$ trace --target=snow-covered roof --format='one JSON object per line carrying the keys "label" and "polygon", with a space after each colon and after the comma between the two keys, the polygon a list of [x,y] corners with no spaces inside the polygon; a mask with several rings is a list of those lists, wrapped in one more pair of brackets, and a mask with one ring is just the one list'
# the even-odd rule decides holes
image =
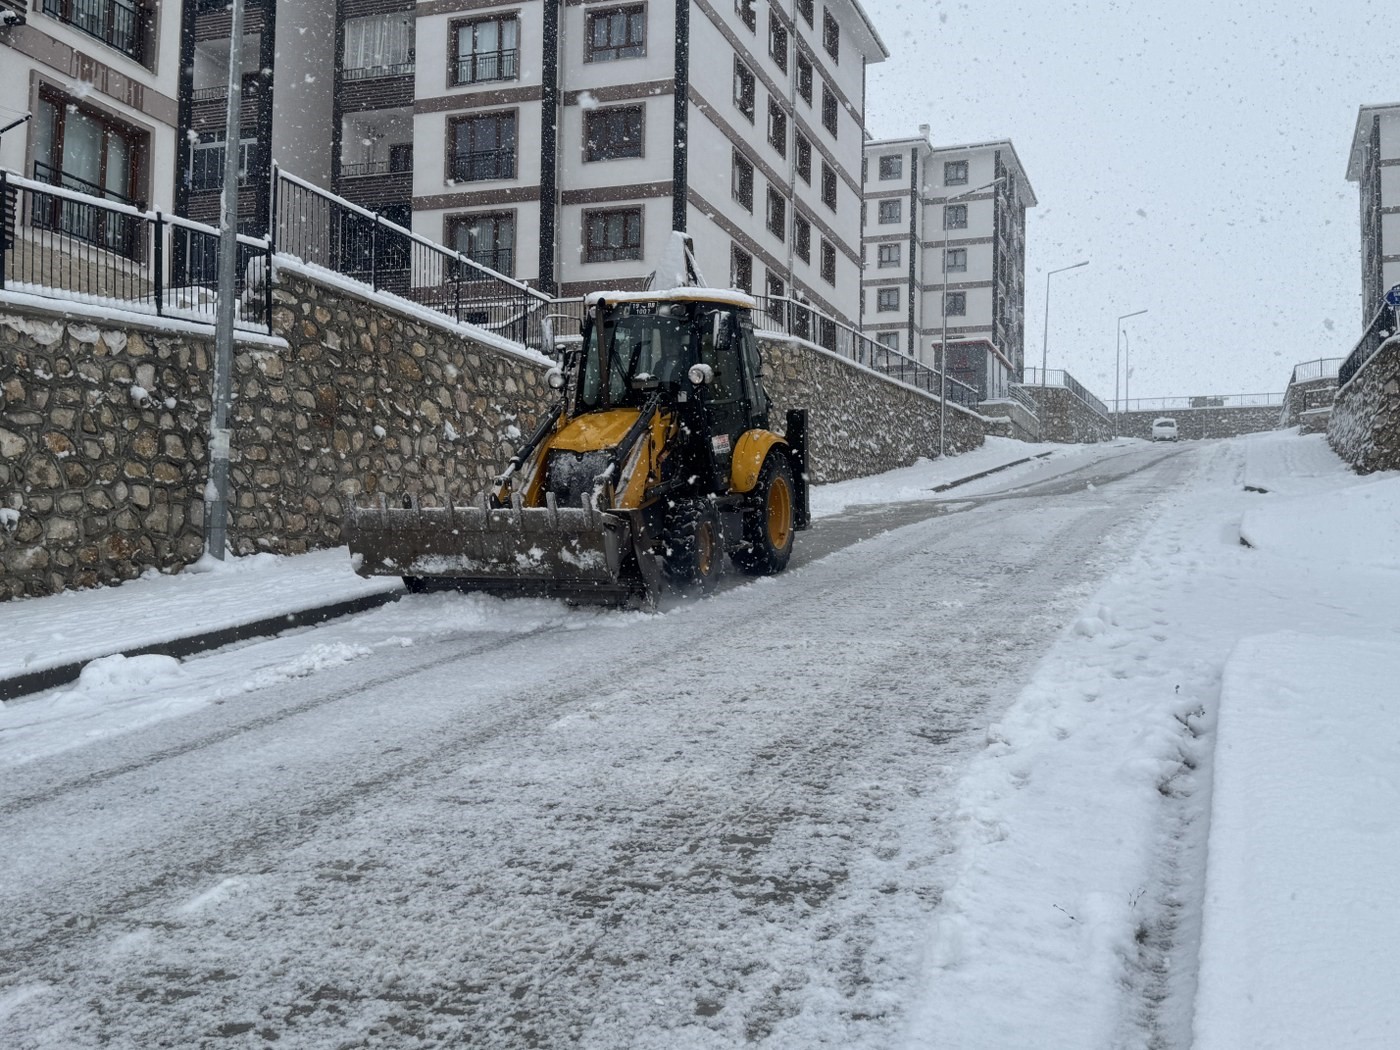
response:
{"label": "snow-covered roof", "polygon": [[757,309],[757,301],[751,296],[738,290],[697,287],[681,287],[669,289],[655,289],[637,292],[603,290],[589,293],[584,300],[590,305],[602,298],[610,302],[663,302],[677,301],[721,303],[750,310]]}
{"label": "snow-covered roof", "polygon": [[1360,107],[1355,125],[1349,157],[1346,177],[1348,181],[1359,181],[1361,176],[1362,158],[1368,142],[1373,116],[1392,110],[1395,115],[1400,116],[1400,103],[1387,104],[1365,105]]}

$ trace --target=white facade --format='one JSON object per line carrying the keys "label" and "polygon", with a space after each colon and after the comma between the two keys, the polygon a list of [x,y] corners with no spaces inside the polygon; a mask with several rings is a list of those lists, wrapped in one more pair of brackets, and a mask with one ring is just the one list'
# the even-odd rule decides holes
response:
{"label": "white facade", "polygon": [[985,398],[1003,396],[1009,383],[1019,380],[1024,362],[1025,210],[1037,202],[1012,144],[1007,140],[938,148],[928,143],[926,126],[918,137],[868,142],[865,149],[862,329],[873,338],[936,368],[945,331],[948,339],[949,375],[978,387]]}
{"label": "white facade", "polygon": [[1346,178],[1359,184],[1362,252],[1363,325],[1370,322],[1390,288],[1400,285],[1400,104],[1361,107],[1356,123]]}
{"label": "white facade", "polygon": [[101,5],[96,15],[69,4],[52,5],[58,13],[44,13],[47,5],[4,0],[0,7],[0,128],[29,114],[32,118],[0,135],[0,166],[20,173],[154,209],[172,211],[175,187],[180,27],[180,4],[147,5],[138,9],[145,16],[136,20],[125,5]]}
{"label": "white facade", "polygon": [[[447,241],[510,236],[514,276],[555,288],[566,296],[600,288],[640,288],[656,265],[678,217],[694,240],[700,267],[710,285],[739,284],[754,293],[798,294],[820,308],[853,320],[859,313],[860,170],[866,64],[888,55],[856,0],[753,2],[749,0],[698,0],[484,6],[465,2],[418,5],[413,194],[414,227],[426,236]],[[510,163],[453,161],[499,133],[509,136]],[[474,60],[462,58],[483,38],[498,48],[486,78],[470,83]],[[797,171],[798,135],[809,144],[811,165],[805,176]],[[508,39],[518,47],[507,77],[500,42]],[[541,152],[550,127],[559,129],[548,158]],[[798,249],[797,227],[805,227],[806,259]],[[685,85],[683,106],[676,107],[677,83]]]}

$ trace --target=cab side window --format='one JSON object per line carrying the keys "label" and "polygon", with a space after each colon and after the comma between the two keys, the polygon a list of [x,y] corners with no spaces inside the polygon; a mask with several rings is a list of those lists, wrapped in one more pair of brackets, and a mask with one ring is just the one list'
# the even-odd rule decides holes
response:
{"label": "cab side window", "polygon": [[[718,326],[712,321],[707,325],[701,340],[700,359],[712,369],[713,379],[709,389],[710,401],[715,402],[725,402],[734,401],[742,395],[742,383],[739,371],[739,360],[732,314],[716,311],[720,319]],[[718,341],[714,338],[718,331]]]}

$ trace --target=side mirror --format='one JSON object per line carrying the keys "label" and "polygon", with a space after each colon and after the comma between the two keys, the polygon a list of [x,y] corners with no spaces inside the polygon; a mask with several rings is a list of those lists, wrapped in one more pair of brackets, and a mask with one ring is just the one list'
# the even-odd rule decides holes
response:
{"label": "side mirror", "polygon": [[713,369],[708,364],[698,363],[689,368],[687,375],[692,384],[699,386],[707,385],[713,381]]}

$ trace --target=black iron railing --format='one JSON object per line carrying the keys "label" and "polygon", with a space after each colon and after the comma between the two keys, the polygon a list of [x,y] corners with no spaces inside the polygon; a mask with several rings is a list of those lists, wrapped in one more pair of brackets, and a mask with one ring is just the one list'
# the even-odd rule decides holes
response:
{"label": "black iron railing", "polygon": [[1110,417],[1110,411],[1104,402],[1091,392],[1066,371],[1058,369],[1043,370],[1030,367],[1023,370],[1023,385],[1027,387],[1048,386],[1065,388],[1097,413],[1105,418]]}
{"label": "black iron railing", "polygon": [[1335,379],[1341,366],[1346,358],[1323,358],[1295,365],[1290,378],[1289,385],[1300,382],[1322,379]]}
{"label": "black iron railing", "polygon": [[455,83],[459,85],[514,79],[518,76],[518,50],[503,50],[494,52],[484,52],[458,56],[455,69]]}
{"label": "black iron railing", "polygon": [[344,81],[356,81],[410,75],[415,72],[415,61],[411,59],[403,62],[342,69],[341,76]]}
{"label": "black iron railing", "polygon": [[499,149],[455,153],[451,159],[451,175],[453,179],[464,181],[475,181],[513,178],[515,174],[516,156],[514,147],[504,147]]}
{"label": "black iron railing", "polygon": [[99,40],[139,62],[144,62],[150,15],[145,6],[130,0],[43,0],[43,12]]}
{"label": "black iron railing", "polygon": [[1283,405],[1285,393],[1243,393],[1219,395],[1130,399],[1119,402],[1124,412],[1136,412],[1189,411],[1195,409],[1226,409],[1275,407]]}
{"label": "black iron railing", "polygon": [[1383,303],[1363,333],[1361,338],[1339,368],[1338,373],[1339,386],[1345,386],[1352,378],[1387,340],[1397,333],[1397,313],[1396,308]]}
{"label": "black iron railing", "polygon": [[[872,369],[898,381],[936,395],[939,389],[939,372],[904,354],[877,342],[846,323],[830,317],[808,304],[785,296],[754,296],[757,304],[754,314],[755,327],[779,332],[813,342],[831,352]],[[948,402],[973,407],[982,400],[976,388],[950,375],[946,378]]]}
{"label": "black iron railing", "polygon": [[[0,168],[0,209],[3,213],[3,248],[0,252],[0,287],[48,297],[213,324],[217,309],[219,231],[210,226],[43,181],[27,179]],[[244,325],[268,325],[271,314],[270,243],[264,239],[238,235],[237,320]]]}
{"label": "black iron railing", "polygon": [[88,199],[103,200],[136,208],[138,203],[121,194],[36,160],[33,167],[34,182],[76,191],[80,197],[38,193],[30,201],[29,225],[53,231],[129,257],[134,256],[138,248],[137,225],[129,215],[105,209],[94,203],[88,203]]}
{"label": "black iron railing", "polygon": [[544,345],[541,323],[554,308],[550,297],[459,252],[431,241],[375,213],[280,170],[274,172],[274,239],[279,252],[349,277],[376,291],[389,292],[457,321],[482,327],[514,342],[539,348]]}
{"label": "black iron railing", "polygon": [[412,170],[411,156],[406,160],[394,159],[352,163],[342,163],[340,170],[341,177],[345,178],[378,176],[389,174],[411,174]]}

